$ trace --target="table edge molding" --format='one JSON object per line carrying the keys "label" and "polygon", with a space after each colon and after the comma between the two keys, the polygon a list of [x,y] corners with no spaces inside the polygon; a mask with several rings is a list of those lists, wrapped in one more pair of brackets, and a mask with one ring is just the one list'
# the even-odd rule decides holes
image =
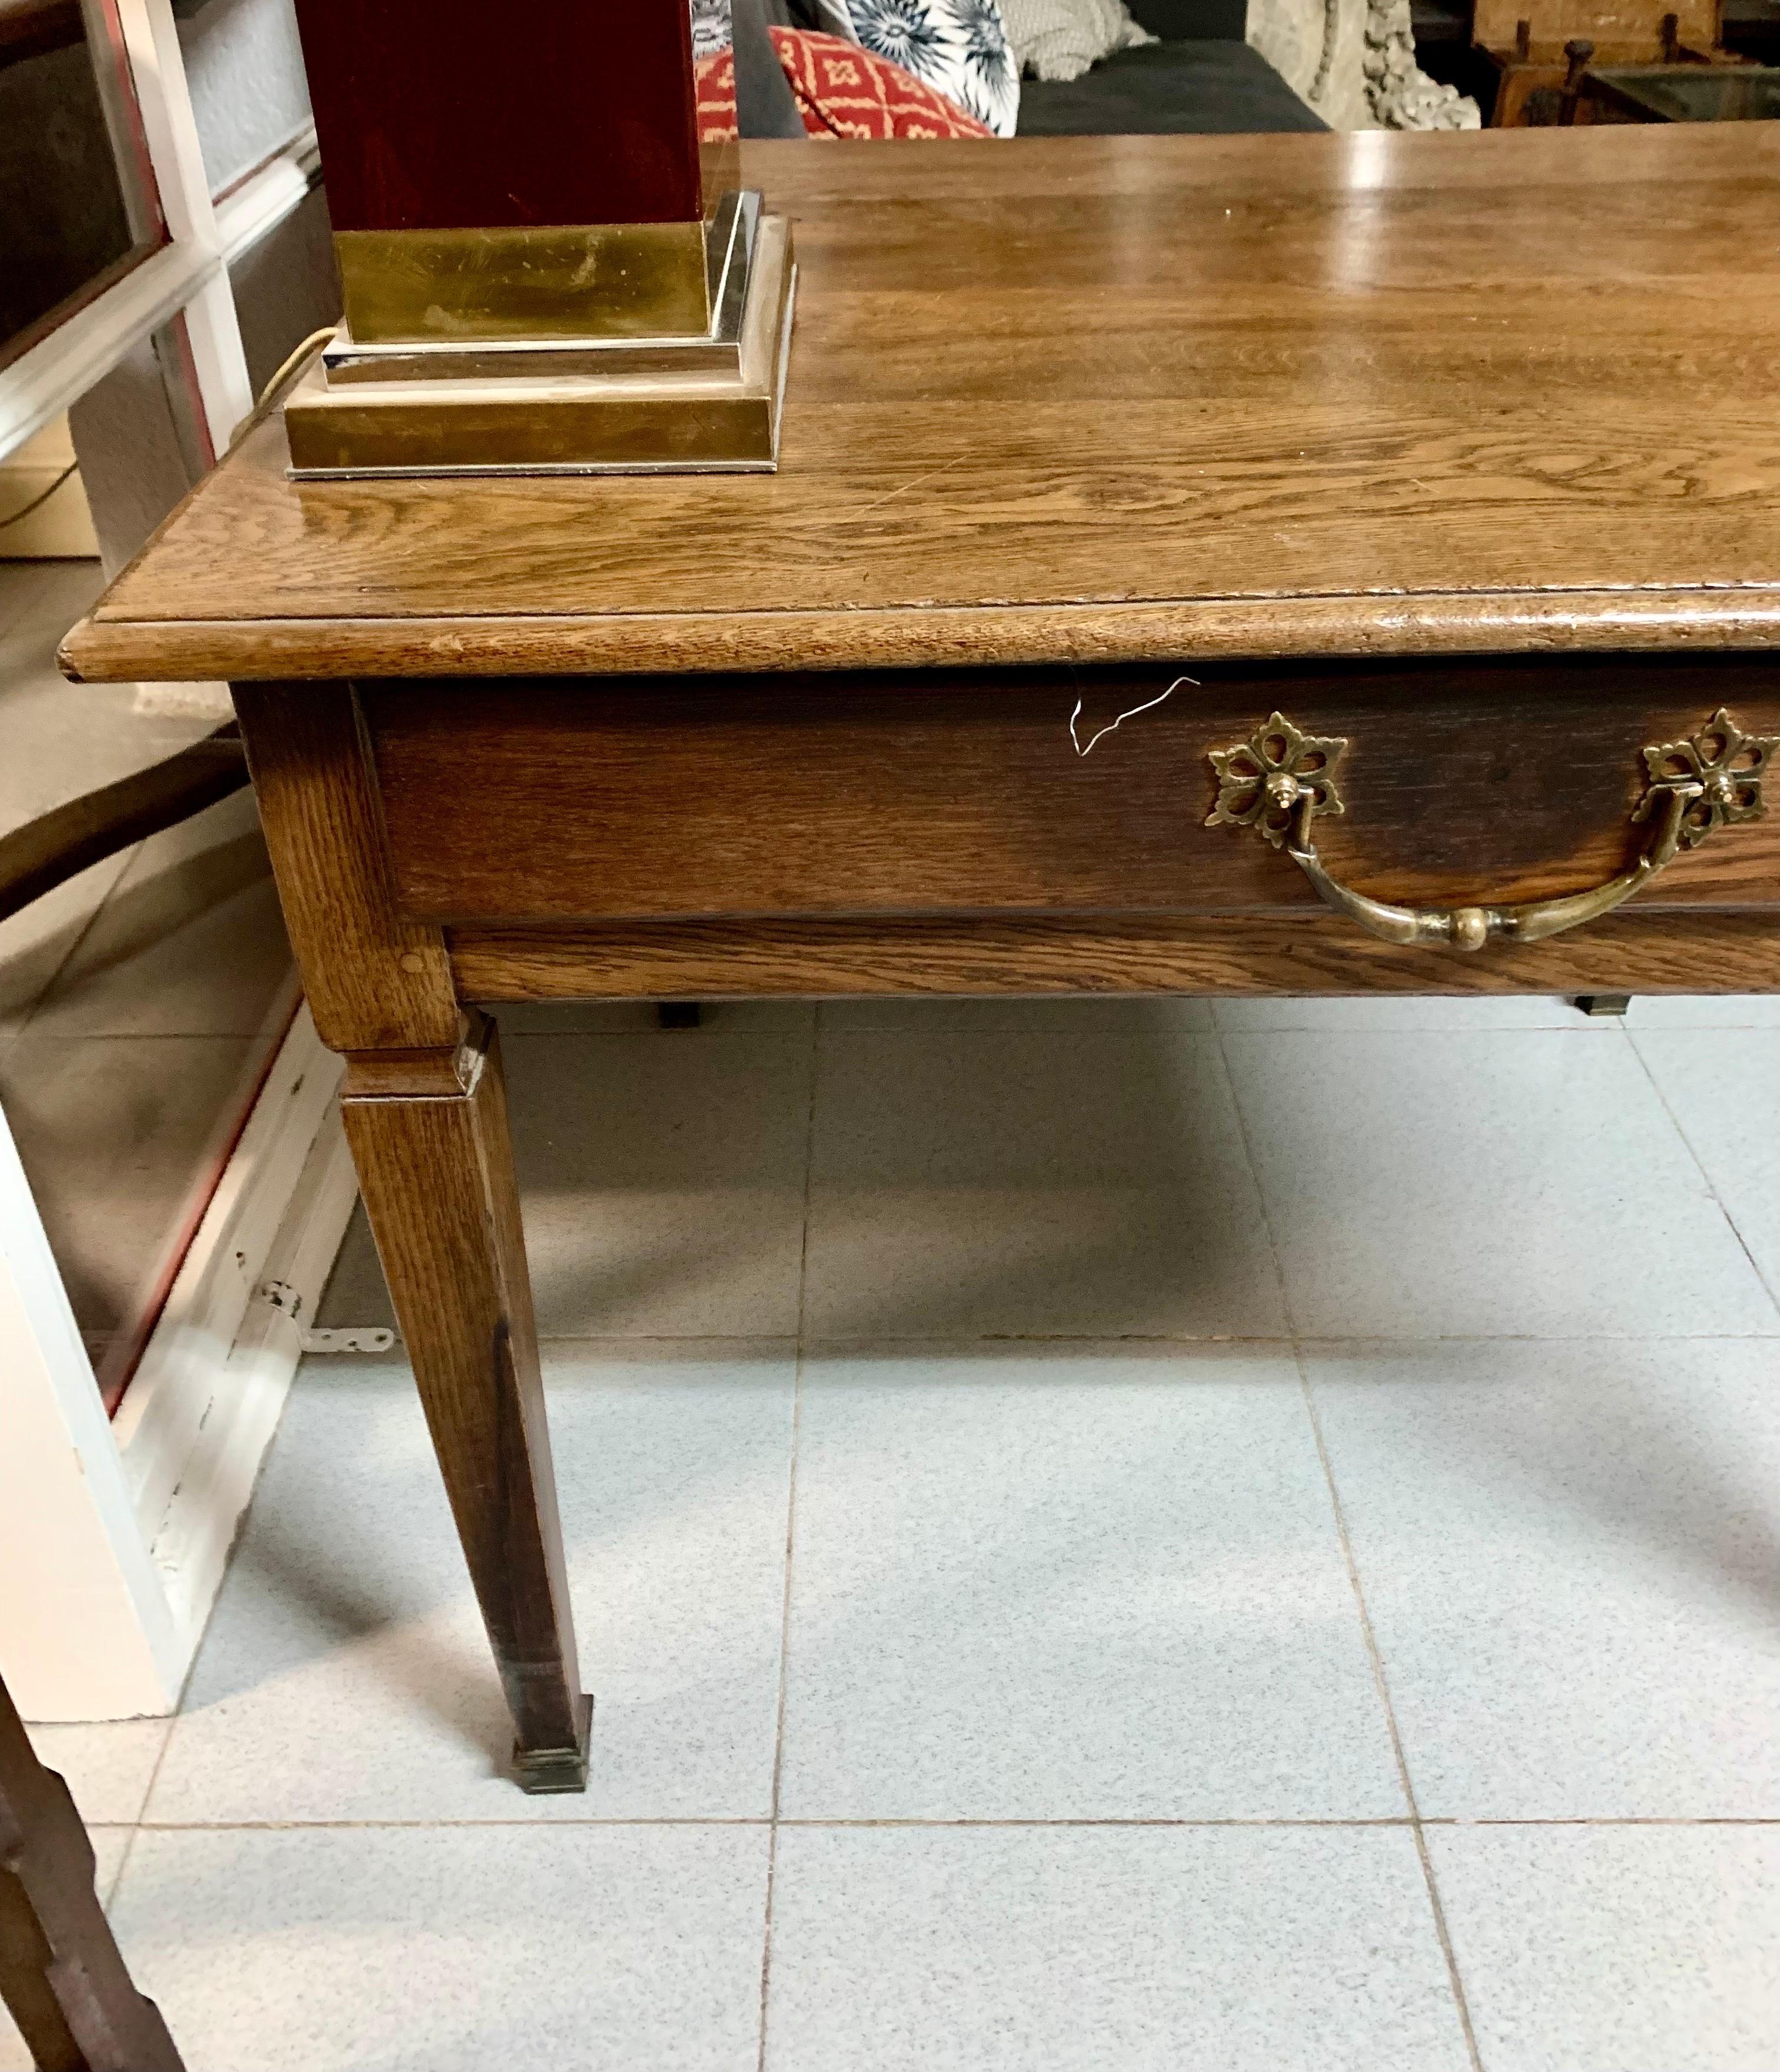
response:
{"label": "table edge molding", "polygon": [[1187,656],[1205,660],[1607,652],[1761,650],[1780,646],[1780,586],[1548,592],[1459,592],[1277,598],[1227,598],[1072,605],[917,606],[715,614],[514,615],[474,619],[369,617],[238,620],[117,619],[97,612],[80,622],[64,639],[59,660],[71,681],[336,679],[342,677],[703,673],[1127,663]]}

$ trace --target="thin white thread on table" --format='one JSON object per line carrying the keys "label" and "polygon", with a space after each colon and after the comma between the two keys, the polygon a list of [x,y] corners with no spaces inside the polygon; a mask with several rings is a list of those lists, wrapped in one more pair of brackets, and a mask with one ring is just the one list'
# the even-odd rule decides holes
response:
{"label": "thin white thread on table", "polygon": [[1082,709],[1082,700],[1079,696],[1068,724],[1072,740],[1078,756],[1085,757],[1104,735],[1116,730],[1124,721],[1158,706],[1183,684],[1197,685],[1197,680],[1184,676],[1178,678],[1158,696],[1119,714],[1113,722],[1094,732],[1084,746],[1076,729]]}

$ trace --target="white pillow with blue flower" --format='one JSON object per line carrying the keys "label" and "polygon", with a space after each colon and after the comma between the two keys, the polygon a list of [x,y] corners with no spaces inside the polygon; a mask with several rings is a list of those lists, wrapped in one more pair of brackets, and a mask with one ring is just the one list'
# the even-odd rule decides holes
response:
{"label": "white pillow with blue flower", "polygon": [[824,25],[912,73],[1001,137],[1016,134],[1020,95],[1020,68],[1007,35],[998,0],[819,0]]}
{"label": "white pillow with blue flower", "polygon": [[727,51],[733,43],[731,0],[690,0],[694,59],[701,60]]}

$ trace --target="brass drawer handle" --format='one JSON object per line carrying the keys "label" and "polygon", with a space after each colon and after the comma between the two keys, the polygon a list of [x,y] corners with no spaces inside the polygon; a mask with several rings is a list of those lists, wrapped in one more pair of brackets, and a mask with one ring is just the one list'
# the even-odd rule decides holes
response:
{"label": "brass drawer handle", "polygon": [[1284,848],[1328,905],[1387,943],[1476,951],[1495,938],[1527,942],[1548,937],[1610,912],[1668,865],[1679,850],[1696,849],[1716,828],[1764,815],[1763,779],[1780,738],[1748,735],[1721,707],[1690,739],[1642,748],[1648,782],[1630,820],[1652,824],[1642,851],[1630,866],[1597,888],[1516,906],[1478,905],[1449,909],[1403,907],[1371,898],[1341,884],[1325,870],[1315,848],[1314,817],[1345,812],[1336,779],[1349,742],[1345,738],[1308,736],[1277,710],[1246,742],[1209,753],[1219,791],[1206,826],[1254,827],[1275,849]]}

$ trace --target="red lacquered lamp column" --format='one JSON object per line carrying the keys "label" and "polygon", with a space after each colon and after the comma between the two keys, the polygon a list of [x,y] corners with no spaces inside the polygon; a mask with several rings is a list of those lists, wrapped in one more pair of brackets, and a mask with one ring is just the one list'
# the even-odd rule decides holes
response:
{"label": "red lacquered lamp column", "polygon": [[296,0],[344,291],[345,324],[286,407],[294,471],[298,475],[772,467],[776,462],[781,378],[794,276],[788,225],[762,214],[758,194],[702,193],[688,10],[683,0],[517,0],[499,10],[453,0]]}

